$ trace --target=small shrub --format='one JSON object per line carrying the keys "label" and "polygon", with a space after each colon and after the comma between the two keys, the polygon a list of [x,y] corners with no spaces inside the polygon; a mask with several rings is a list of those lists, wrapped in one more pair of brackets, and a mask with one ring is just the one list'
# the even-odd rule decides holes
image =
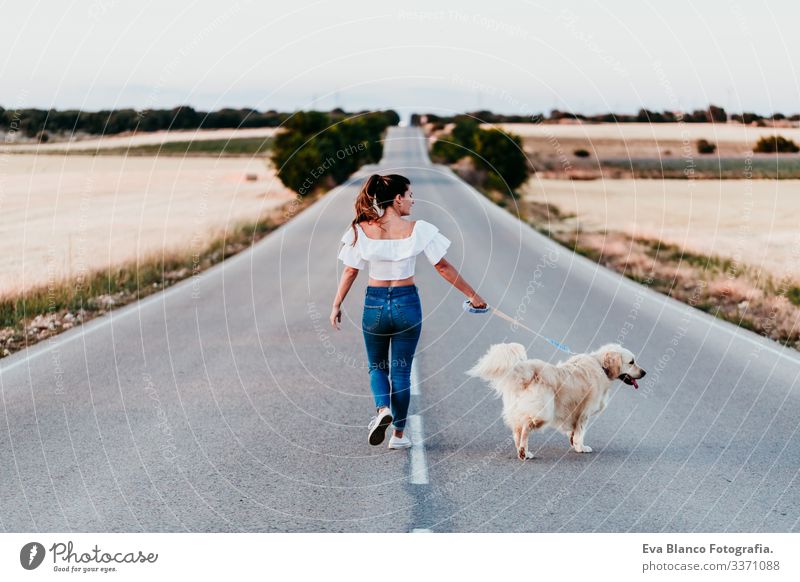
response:
{"label": "small shrub", "polygon": [[782,136],[769,136],[763,137],[755,144],[754,152],[759,153],[795,153],[800,151],[800,147],[793,141]]}
{"label": "small shrub", "polygon": [[473,156],[477,166],[486,169],[489,174],[489,188],[493,187],[503,191],[514,191],[526,181],[530,173],[530,167],[524,153],[522,145],[522,138],[518,135],[497,129],[483,130],[479,129],[475,135],[475,152]]}
{"label": "small shrub", "polygon": [[794,305],[800,306],[800,287],[794,286],[789,288],[786,295],[788,300]]}
{"label": "small shrub", "polygon": [[469,154],[469,151],[457,144],[452,142],[447,139],[443,139],[435,141],[431,148],[431,156],[436,163],[454,163],[464,156]]}
{"label": "small shrub", "polygon": [[715,143],[707,141],[706,139],[699,139],[696,144],[698,153],[701,154],[712,154],[716,151],[717,147]]}
{"label": "small shrub", "polygon": [[580,148],[582,149],[575,149],[573,153],[576,157],[581,158],[587,158],[590,156],[590,152],[585,149]]}

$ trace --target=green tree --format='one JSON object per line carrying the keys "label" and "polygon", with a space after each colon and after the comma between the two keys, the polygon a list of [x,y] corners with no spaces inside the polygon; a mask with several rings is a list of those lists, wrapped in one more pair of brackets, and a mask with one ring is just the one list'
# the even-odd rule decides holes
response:
{"label": "green tree", "polygon": [[273,163],[277,166],[279,177],[286,186],[302,195],[307,195],[319,187],[342,182],[363,164],[378,162],[382,155],[382,136],[387,126],[399,122],[399,116],[394,111],[380,112],[369,112],[350,119],[342,119],[341,115],[330,115],[316,111],[295,113],[284,125],[284,130],[276,135],[270,153]]}
{"label": "green tree", "polygon": [[431,148],[431,156],[436,163],[442,163],[449,164],[454,163],[466,155],[470,154],[470,151],[447,138],[435,141]]}
{"label": "green tree", "polygon": [[465,116],[457,116],[454,127],[451,133],[452,137],[452,141],[462,146],[467,150],[471,151],[475,149],[476,145],[475,141],[475,137],[479,129],[479,122],[471,117]]}
{"label": "green tree", "polygon": [[696,145],[698,153],[703,154],[713,154],[717,148],[716,144],[705,139],[699,139]]}
{"label": "green tree", "polygon": [[720,107],[710,104],[708,110],[708,117],[709,121],[713,122],[724,123],[727,121],[727,114],[724,108]]}
{"label": "green tree", "polygon": [[800,149],[795,142],[782,136],[773,135],[760,138],[754,149],[754,152],[759,153],[797,153]]}
{"label": "green tree", "polygon": [[489,187],[504,191],[509,190],[513,192],[527,180],[530,167],[524,153],[520,136],[497,129],[479,130],[475,136],[475,163],[488,171]]}

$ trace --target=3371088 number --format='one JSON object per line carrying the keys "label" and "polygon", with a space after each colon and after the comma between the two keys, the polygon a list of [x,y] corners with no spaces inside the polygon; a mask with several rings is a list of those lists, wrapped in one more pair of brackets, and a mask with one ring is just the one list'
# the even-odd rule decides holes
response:
{"label": "3371088 number", "polygon": [[737,560],[731,562],[730,567],[731,571],[762,570],[767,571],[777,571],[780,569],[780,565],[779,561],[755,560]]}

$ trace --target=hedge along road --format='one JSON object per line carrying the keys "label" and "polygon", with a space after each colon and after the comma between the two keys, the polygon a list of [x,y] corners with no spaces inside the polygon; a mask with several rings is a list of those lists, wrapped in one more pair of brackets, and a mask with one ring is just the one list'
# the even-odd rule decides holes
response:
{"label": "hedge along road", "polygon": [[[429,163],[422,133],[416,128],[390,128],[381,162],[365,168],[252,248],[193,278],[1,361],[2,413],[0,436],[0,528],[13,531],[797,531],[800,500],[796,480],[800,460],[797,383],[800,365],[798,354],[644,288],[556,245],[480,195],[445,167]],[[607,410],[591,424],[586,438],[594,453],[571,453],[566,437],[550,431],[530,438],[535,460],[517,461],[496,400],[484,384],[463,374],[493,341],[522,341],[532,356],[556,362],[564,353],[496,316],[463,313],[460,296],[421,257],[416,273],[425,317],[414,372],[411,430],[418,443],[410,452],[368,446],[365,428],[373,411],[359,320],[367,274],[360,274],[344,305],[343,330],[332,331],[327,318],[342,266],[336,259],[339,237],[351,219],[353,199],[363,179],[372,172],[404,174],[411,179],[417,203],[412,217],[432,221],[453,241],[448,257],[489,303],[580,352],[610,341],[622,341],[649,372],[637,391],[617,382]]]}

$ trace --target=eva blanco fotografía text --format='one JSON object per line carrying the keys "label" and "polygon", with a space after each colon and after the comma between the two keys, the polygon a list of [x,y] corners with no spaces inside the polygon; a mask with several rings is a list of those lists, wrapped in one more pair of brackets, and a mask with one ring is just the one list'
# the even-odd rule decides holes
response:
{"label": "eva blanco fotograf\u00eda text", "polygon": [[741,546],[722,545],[711,543],[707,545],[689,546],[669,543],[664,545],[651,545],[644,542],[642,550],[642,554],[731,554],[738,557],[743,555],[752,554],[770,554],[774,552],[767,546],[759,543],[753,545]]}

